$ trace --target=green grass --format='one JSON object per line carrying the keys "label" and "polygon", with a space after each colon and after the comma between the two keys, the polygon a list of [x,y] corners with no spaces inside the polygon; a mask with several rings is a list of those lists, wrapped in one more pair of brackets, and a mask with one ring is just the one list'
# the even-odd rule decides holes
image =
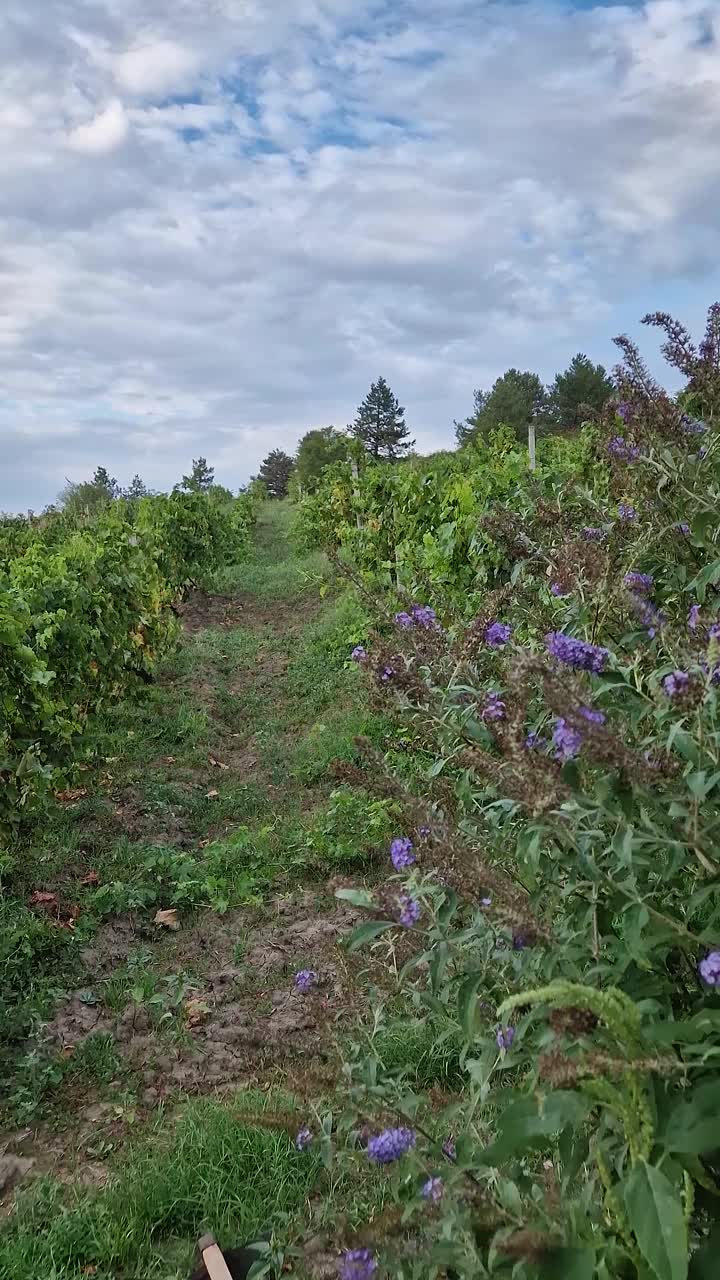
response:
{"label": "green grass", "polygon": [[[4,1280],[27,1280],[42,1276],[65,1280],[88,1274],[83,1268],[96,1267],[95,1280],[112,1280],[121,1274],[127,1280],[172,1280],[189,1275],[194,1241],[206,1230],[212,1230],[222,1245],[230,1246],[256,1239],[284,1214],[299,1214],[319,1175],[319,1161],[312,1153],[298,1154],[287,1134],[243,1123],[230,1106],[211,1102],[190,1102],[175,1119],[161,1114],[152,1129],[125,1154],[111,1185],[98,1192],[69,1190],[47,1180],[21,1197],[16,1212],[0,1238],[0,1274]],[[269,1104],[267,1094],[243,1095],[242,1109],[266,1110]]]}

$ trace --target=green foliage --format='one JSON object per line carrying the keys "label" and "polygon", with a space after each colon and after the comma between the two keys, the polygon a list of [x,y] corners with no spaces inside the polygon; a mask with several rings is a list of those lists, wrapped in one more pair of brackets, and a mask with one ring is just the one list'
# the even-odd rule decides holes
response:
{"label": "green foliage", "polygon": [[523,372],[512,368],[495,381],[490,392],[475,391],[475,412],[463,424],[456,424],[456,433],[459,444],[464,444],[479,437],[485,437],[496,428],[502,425],[509,426],[518,439],[526,439],[528,426],[531,420],[538,417],[547,407],[547,394],[538,375],[528,371]]}
{"label": "green foliage", "polygon": [[384,378],[380,377],[371,387],[366,397],[358,408],[355,420],[350,429],[353,436],[362,443],[372,459],[376,461],[382,459],[393,461],[407,453],[414,445],[414,441],[409,439],[409,431],[405,423],[404,415],[405,411]]}
{"label": "green foliage", "polygon": [[330,426],[309,431],[300,440],[297,451],[295,465],[295,475],[304,492],[311,493],[315,491],[325,469],[331,464],[346,459],[348,451],[348,436]]}
{"label": "green foliage", "polygon": [[273,449],[263,461],[260,468],[258,478],[263,485],[268,497],[278,499],[287,496],[289,483],[295,466],[293,459],[281,449]]}
{"label": "green foliage", "polygon": [[106,504],[95,518],[75,526],[66,514],[41,523],[23,547],[13,546],[22,553],[0,558],[0,707],[3,716],[0,743],[0,826],[16,819],[49,787],[60,787],[81,747],[87,722],[103,705],[117,699],[138,672],[149,672],[175,639],[176,627],[170,606],[185,587],[244,551],[253,514],[252,498],[244,497],[223,505],[197,493]]}
{"label": "green foliage", "polygon": [[550,411],[557,426],[564,430],[577,429],[586,418],[588,407],[600,413],[614,393],[614,385],[601,364],[596,365],[582,352],[574,356],[568,369],[556,375],[554,382],[549,389]]}
{"label": "green foliage", "polygon": [[[720,615],[715,591],[720,579],[720,452],[715,422],[697,440],[677,404],[649,387],[634,357],[618,373],[625,422],[608,409],[603,426],[570,441],[543,441],[537,474],[528,475],[524,453],[498,434],[473,466],[418,475],[398,466],[345,491],[351,518],[335,534],[367,585],[383,588],[362,668],[378,694],[388,696],[435,752],[419,797],[408,792],[405,833],[414,841],[417,862],[376,889],[338,891],[370,914],[347,944],[404,960],[394,997],[402,1020],[458,1047],[459,1082],[452,1098],[432,1097],[409,1061],[388,1071],[383,1043],[388,1005],[384,994],[345,1064],[349,1089],[336,1143],[340,1163],[355,1161],[354,1136],[362,1122],[374,1133],[391,1123],[416,1129],[414,1147],[390,1168],[383,1187],[402,1217],[404,1233],[377,1239],[389,1275],[419,1278],[449,1264],[460,1277],[502,1272],[524,1279],[680,1280],[703,1271],[709,1251],[700,1247],[720,1220],[717,1186],[720,1084],[720,863],[717,834],[720,823]],[[415,598],[434,606],[439,624],[393,622],[393,612]],[[397,937],[401,894],[416,901],[420,916],[405,936]],[[428,1177],[442,1178],[441,1197],[431,1213],[421,1190]],[[487,625],[497,618],[513,627],[503,644],[486,639]],[[567,659],[570,639],[589,646],[575,667]],[[718,392],[706,375],[706,404]]]}
{"label": "green foliage", "polygon": [[190,474],[183,477],[177,488],[184,491],[194,493],[208,492],[214,484],[214,469],[208,465],[206,458],[200,457],[193,460]]}

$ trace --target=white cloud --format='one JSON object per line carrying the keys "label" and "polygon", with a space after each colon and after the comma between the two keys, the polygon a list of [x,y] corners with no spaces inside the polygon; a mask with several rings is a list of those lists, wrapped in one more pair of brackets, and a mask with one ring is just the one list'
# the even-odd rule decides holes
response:
{"label": "white cloud", "polygon": [[115,57],[113,64],[115,76],[120,86],[133,94],[152,96],[180,90],[190,81],[198,63],[197,53],[169,39],[150,39],[135,44]]}
{"label": "white cloud", "polygon": [[118,99],[112,101],[87,124],[77,126],[67,134],[66,145],[72,150],[92,155],[100,155],[114,150],[126,140],[128,129],[128,120],[122,104]]}
{"label": "white cloud", "polygon": [[454,0],[432,7],[424,0],[46,0],[37,0],[30,23],[23,0],[6,0],[10,10],[7,72],[0,82],[4,175],[0,196],[0,274],[6,306],[0,329],[0,425],[7,433],[0,504],[48,501],[68,474],[77,479],[102,461],[126,480],[138,469],[150,482],[170,485],[200,451],[216,462],[220,479],[239,484],[273,446],[291,447],[307,426],[348,422],[372,378],[383,372],[406,407],[413,432],[425,448],[450,442],[452,419],[469,411],[473,386],[486,385],[509,364],[535,368],[548,379],[579,349],[610,362],[610,338],[650,308],[668,306],[696,326],[718,280],[720,176],[714,160],[720,125],[720,12],[709,0],[655,0],[572,10],[570,0],[498,0],[485,6]]}

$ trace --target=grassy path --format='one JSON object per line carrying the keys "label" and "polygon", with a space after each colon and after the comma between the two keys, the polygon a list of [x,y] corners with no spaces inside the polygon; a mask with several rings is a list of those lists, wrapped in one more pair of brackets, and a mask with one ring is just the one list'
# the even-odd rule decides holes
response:
{"label": "grassy path", "polygon": [[[7,1215],[0,1243],[0,1279],[19,1280],[39,1276],[170,1280],[188,1274],[193,1241],[205,1226],[229,1243],[256,1235],[277,1210],[300,1216],[319,1172],[315,1156],[298,1154],[286,1133],[241,1119],[253,1112],[281,1109],[303,1094],[306,1076],[332,1072],[333,1043],[352,1011],[349,978],[337,941],[353,919],[332,897],[333,876],[363,873],[393,831],[393,806],[334,780],[332,761],[351,758],[357,732],[383,744],[390,727],[368,709],[346,654],[363,633],[363,615],[350,596],[320,592],[329,571],[321,557],[297,555],[287,540],[288,511],[276,503],[262,512],[251,560],[224,573],[184,608],[184,640],[155,683],[106,716],[81,786],[64,796],[58,810],[5,858],[5,895],[0,909],[5,1090],[0,1189]],[[303,966],[322,970],[323,988],[308,999],[296,994],[291,976]]]}

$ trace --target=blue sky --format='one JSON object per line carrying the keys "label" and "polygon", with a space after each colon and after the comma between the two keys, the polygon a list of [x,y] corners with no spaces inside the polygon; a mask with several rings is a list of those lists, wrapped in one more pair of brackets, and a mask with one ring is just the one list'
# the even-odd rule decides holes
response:
{"label": "blue sky", "polygon": [[201,452],[231,487],[247,479],[271,447],[291,449],[307,428],[350,421],[371,380],[383,373],[401,400],[420,449],[450,444],[453,421],[471,410],[473,388],[488,385],[509,365],[535,369],[548,381],[579,349],[611,365],[613,335],[625,330],[640,338],[656,369],[657,336],[637,323],[645,310],[670,309],[696,331],[720,290],[720,165],[720,8],[714,0],[639,0],[628,4],[518,0],[153,0],[5,0],[0,107],[3,148],[0,353],[0,509],[42,508],[68,479],[83,479],[102,463],[125,484],[136,471],[155,487],[170,487]]}

